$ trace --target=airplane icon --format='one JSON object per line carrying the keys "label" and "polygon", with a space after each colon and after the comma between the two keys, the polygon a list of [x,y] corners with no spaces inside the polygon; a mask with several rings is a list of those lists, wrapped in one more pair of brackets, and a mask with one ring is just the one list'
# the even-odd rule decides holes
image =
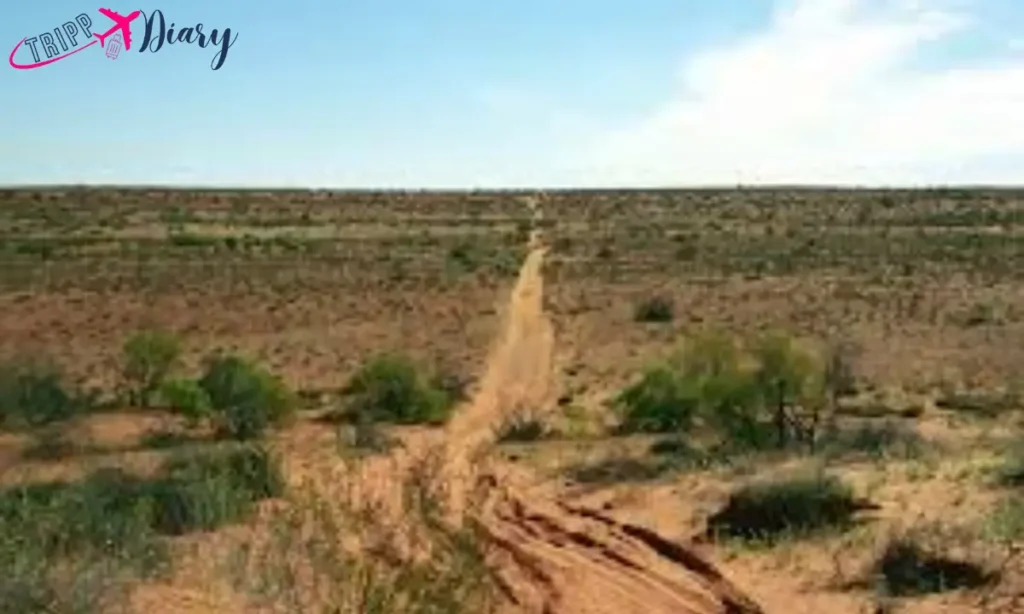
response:
{"label": "airplane icon", "polygon": [[99,12],[114,21],[116,24],[103,34],[95,33],[92,35],[98,38],[102,48],[106,38],[118,30],[122,31],[124,35],[124,50],[130,50],[131,45],[130,22],[137,18],[141,13],[140,9],[131,13],[126,17],[110,9],[100,8]]}

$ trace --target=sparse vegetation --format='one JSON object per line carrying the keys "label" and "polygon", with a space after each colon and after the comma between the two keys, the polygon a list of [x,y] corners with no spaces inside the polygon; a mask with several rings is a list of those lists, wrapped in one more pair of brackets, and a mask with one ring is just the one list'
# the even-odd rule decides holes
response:
{"label": "sparse vegetation", "polygon": [[373,422],[387,422],[401,424],[439,424],[446,420],[455,402],[451,395],[421,373],[414,362],[406,357],[398,355],[381,355],[370,359],[351,379],[345,390],[349,404],[349,411],[352,415],[361,416]]}
{"label": "sparse vegetation", "polygon": [[260,500],[282,496],[285,486],[278,462],[264,448],[248,447],[212,455],[187,457],[173,460],[165,467],[165,478],[150,486],[155,508],[152,525],[163,534],[176,535],[199,530],[210,530],[247,517],[253,510],[253,504]]}
{"label": "sparse vegetation", "polygon": [[856,497],[850,487],[837,478],[820,473],[747,485],[731,494],[725,506],[708,519],[708,532],[715,537],[727,537],[770,542],[783,537],[800,537],[828,530],[844,529],[852,525],[856,512],[873,507],[869,503]]}
{"label": "sparse vegetation", "polygon": [[187,530],[209,529],[244,518],[254,501],[282,493],[279,470],[273,460],[259,449],[245,449],[206,457],[187,458],[169,464],[158,477],[144,479],[116,469],[102,469],[77,482],[43,483],[10,487],[0,493],[0,600],[10,612],[32,612],[56,608],[60,611],[99,612],[132,581],[166,571],[169,561],[164,535],[179,534]]}
{"label": "sparse vegetation", "polygon": [[875,574],[880,584],[879,589],[887,596],[901,597],[944,592],[967,588],[977,588],[993,581],[995,574],[975,562],[953,558],[946,554],[937,552],[912,536],[897,536],[889,541],[875,564]]}
{"label": "sparse vegetation", "polygon": [[260,437],[270,427],[285,424],[292,416],[297,404],[297,399],[281,380],[267,370],[237,356],[220,356],[211,358],[198,384],[206,394],[214,412],[218,430],[225,435],[235,439],[245,440]]}
{"label": "sparse vegetation", "polygon": [[[396,553],[388,557],[362,557],[343,545],[353,529],[372,541],[375,536],[382,541],[371,546],[371,550],[388,551],[396,546],[388,540],[390,533],[372,511],[349,507],[343,502],[330,502],[311,493],[291,497],[287,508],[274,515],[271,520],[270,539],[259,544],[242,542],[227,563],[236,586],[254,607],[324,613],[345,612],[415,614],[460,614],[490,611],[496,586],[484,559],[484,549],[473,527],[454,531],[442,523],[440,503],[414,473],[402,486],[409,525],[421,529],[422,546],[432,553],[429,558],[411,561]],[[293,579],[304,576],[306,584],[298,585]]]}
{"label": "sparse vegetation", "polygon": [[[420,450],[421,424],[438,425],[449,420],[504,322],[503,302],[533,229],[544,228],[544,306],[556,337],[551,405],[511,416],[495,434],[512,445],[501,453],[568,483],[544,485],[618,519],[644,525],[652,517],[683,534],[706,520],[710,535],[778,546],[767,549],[737,548],[743,578],[763,594],[847,614],[878,598],[896,609],[918,598],[923,612],[938,598],[950,613],[1020,609],[1023,455],[1001,447],[1021,427],[1020,309],[1022,192],[1011,190],[824,190],[778,189],[555,192],[545,195],[543,223],[526,221],[518,193],[419,193],[66,189],[0,191],[0,352],[0,611],[112,612],[129,590],[163,572],[188,569],[186,550],[197,544],[227,548],[234,589],[254,611],[483,613],[493,592],[473,527],[454,530],[410,504],[400,526],[384,526],[385,509],[350,508],[344,492],[362,477],[351,462],[365,462],[370,474]],[[945,542],[926,532],[875,543],[892,525],[920,516],[982,528],[997,561],[975,556],[969,541]],[[825,558],[866,564],[868,587],[826,582],[820,570]],[[426,526],[437,555],[417,562],[399,555],[409,525]],[[284,491],[277,453],[287,454],[288,483],[340,466],[321,493]],[[829,475],[779,477],[774,473],[808,460],[828,466]],[[867,504],[850,485],[885,510],[853,531]],[[569,549],[592,536],[583,530],[559,542]],[[514,367],[548,366],[523,353]],[[267,451],[224,440],[264,440]],[[521,509],[537,531],[550,528]],[[345,424],[323,426],[325,411]]]}
{"label": "sparse vegetation", "polygon": [[9,430],[15,430],[42,426],[74,416],[91,408],[94,404],[92,399],[68,388],[60,369],[49,362],[36,360],[0,365],[0,427]]}
{"label": "sparse vegetation", "polygon": [[698,399],[699,391],[687,387],[688,382],[682,380],[675,371],[666,366],[656,366],[645,371],[641,379],[622,392],[617,401],[622,411],[622,419],[619,429],[625,433],[645,432],[650,433],[663,433],[688,430],[692,425]]}
{"label": "sparse vegetation", "polygon": [[838,379],[827,370],[837,368],[834,362],[826,366],[819,364],[813,355],[797,348],[788,336],[770,333],[756,339],[750,352],[744,352],[735,340],[721,331],[709,331],[689,341],[680,353],[664,364],[647,369],[639,381],[627,388],[616,400],[622,416],[619,431],[656,433],[687,432],[698,426],[713,430],[719,440],[715,448],[722,452],[796,447],[813,452],[817,448],[827,416],[827,393],[838,397],[838,392],[828,393],[827,379]]}
{"label": "sparse vegetation", "polygon": [[122,374],[129,397],[127,402],[145,408],[150,407],[153,395],[159,390],[165,379],[177,365],[181,354],[180,343],[176,337],[164,331],[144,331],[134,335],[126,341],[124,348],[124,362]]}
{"label": "sparse vegetation", "polygon": [[209,393],[198,381],[181,378],[167,380],[163,382],[160,389],[160,395],[171,411],[184,417],[190,426],[196,426],[203,421],[212,417],[214,408]]}
{"label": "sparse vegetation", "polygon": [[864,422],[845,429],[835,428],[824,432],[820,449],[823,454],[831,458],[841,458],[860,455],[873,459],[909,459],[919,457],[930,445],[911,427],[897,422],[891,419],[880,422]]}

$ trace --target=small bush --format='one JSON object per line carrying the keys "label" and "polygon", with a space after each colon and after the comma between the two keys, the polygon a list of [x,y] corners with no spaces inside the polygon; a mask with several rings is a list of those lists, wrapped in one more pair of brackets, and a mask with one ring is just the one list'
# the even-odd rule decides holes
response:
{"label": "small bush", "polygon": [[14,364],[0,365],[0,428],[14,430],[36,427],[67,419],[90,408],[91,401],[67,389],[64,384],[61,371],[49,363],[38,361],[32,361],[24,364]]}
{"label": "small bush", "polygon": [[17,486],[0,492],[0,546],[0,576],[11,568],[2,568],[3,564],[16,564],[19,554],[6,549],[17,546],[47,560],[90,554],[114,556],[126,562],[145,563],[150,569],[164,549],[156,539],[160,533],[176,535],[191,529],[213,528],[239,519],[250,510],[253,502],[283,494],[284,482],[277,461],[264,450],[257,448],[245,448],[225,452],[181,459],[168,463],[155,478],[143,479],[116,469],[101,469],[76,484],[63,482]]}
{"label": "small bush", "polygon": [[659,366],[648,369],[639,381],[627,388],[616,398],[615,402],[621,416],[619,431],[625,433],[663,433],[688,430],[691,426],[700,401],[699,392],[688,382],[667,366]]}
{"label": "small bush", "polygon": [[823,401],[824,383],[813,356],[797,347],[790,337],[776,332],[764,335],[758,340],[753,353],[757,363],[754,378],[763,409],[771,418],[774,428],[777,448],[786,448],[792,441],[813,448],[820,420]]}
{"label": "small bush", "polygon": [[177,535],[198,530],[210,530],[239,520],[249,515],[257,501],[278,496],[284,492],[285,484],[279,466],[265,450],[258,448],[245,448],[212,456],[191,457],[171,462],[166,469],[166,478],[154,487],[154,499],[156,503],[155,526],[163,533]]}
{"label": "small bush", "polygon": [[219,433],[235,439],[244,440],[261,437],[269,427],[282,425],[293,416],[297,403],[297,398],[280,379],[269,372],[235,355],[211,359],[198,385],[206,392],[210,401]]}
{"label": "small bush", "polygon": [[955,559],[933,552],[914,539],[906,537],[900,537],[890,541],[875,564],[875,573],[881,584],[880,588],[889,596],[910,596],[944,592],[965,588],[975,588],[985,585],[993,579],[992,574],[975,563]]}
{"label": "small bush", "polygon": [[150,407],[152,396],[157,392],[164,380],[178,363],[181,352],[180,344],[177,338],[169,333],[158,331],[143,331],[132,336],[124,345],[124,361],[122,376],[129,394],[129,402],[144,408]]}
{"label": "small bush", "polygon": [[355,416],[363,416],[373,422],[386,422],[400,424],[439,424],[447,420],[454,402],[451,396],[421,375],[412,361],[405,357],[396,355],[381,355],[370,360],[354,375],[343,392],[351,397],[350,410]]}
{"label": "small bush", "polygon": [[124,579],[150,576],[161,570],[167,559],[167,550],[151,526],[152,501],[145,498],[139,481],[117,470],[102,470],[75,484],[57,483],[24,485],[0,491],[0,602],[6,612],[62,611],[95,612]]}
{"label": "small bush", "polygon": [[160,395],[171,411],[183,417],[190,426],[196,426],[203,420],[212,417],[213,405],[209,395],[198,381],[187,379],[172,379],[164,382],[160,388]]}
{"label": "small bush", "polygon": [[709,535],[770,541],[784,535],[805,536],[827,529],[844,528],[851,525],[855,512],[874,507],[855,498],[851,488],[834,477],[818,474],[750,485],[733,493],[724,507],[708,520]]}
{"label": "small bush", "polygon": [[621,415],[620,431],[625,432],[685,432],[697,427],[716,435],[718,451],[735,453],[769,448],[788,449],[795,444],[813,453],[826,413],[830,390],[842,386],[841,366],[831,365],[833,373],[822,367],[811,353],[800,349],[792,339],[782,334],[769,334],[759,338],[751,351],[745,351],[732,335],[721,331],[709,330],[687,341],[680,352],[664,364],[647,370],[641,379],[621,393],[615,401]]}
{"label": "small bush", "polygon": [[674,318],[674,304],[670,298],[661,296],[656,296],[645,300],[637,305],[634,314],[634,318],[637,322],[660,323],[671,322]]}

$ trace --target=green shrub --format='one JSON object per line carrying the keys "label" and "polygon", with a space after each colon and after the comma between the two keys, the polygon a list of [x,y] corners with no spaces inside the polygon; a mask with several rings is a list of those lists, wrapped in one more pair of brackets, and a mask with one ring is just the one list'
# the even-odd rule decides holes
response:
{"label": "green shrub", "polygon": [[175,413],[184,417],[191,426],[195,426],[203,420],[212,417],[213,407],[209,394],[196,380],[179,378],[165,381],[160,388],[160,395],[169,408]]}
{"label": "green shrub", "polygon": [[91,400],[68,390],[64,385],[61,371],[51,364],[40,361],[31,361],[26,363],[0,365],[0,427],[7,429],[19,429],[36,427],[69,418],[88,409],[91,404]]}
{"label": "green shrub", "polygon": [[280,379],[269,372],[237,356],[227,356],[211,359],[198,385],[206,392],[213,409],[219,432],[232,438],[242,440],[257,438],[263,435],[268,428],[284,424],[292,416],[297,405],[297,398]]}
{"label": "green shrub", "polygon": [[371,359],[354,375],[344,390],[351,400],[350,409],[355,415],[364,417],[373,422],[387,422],[401,424],[439,424],[447,420],[454,403],[451,395],[440,389],[430,380],[421,375],[412,361],[406,357],[397,355],[382,355]]}
{"label": "green shrub", "polygon": [[640,381],[626,389],[616,400],[621,416],[620,430],[624,432],[666,433],[690,430],[697,419],[732,439],[757,440],[760,427],[757,411],[757,392],[748,373],[741,369],[741,353],[733,340],[725,334],[712,331],[696,337],[683,346],[683,350],[664,364],[647,370]]}
{"label": "green shrub", "polygon": [[698,394],[698,413],[703,423],[715,430],[723,441],[715,446],[721,449],[732,449],[763,448],[765,438],[764,419],[761,411],[759,391],[751,374],[743,365],[745,357],[735,339],[725,331],[707,330],[687,342],[683,347],[683,351],[673,361],[678,372]]}
{"label": "green shrub", "polygon": [[157,476],[145,479],[114,469],[102,469],[75,483],[64,482],[21,485],[0,490],[0,610],[7,612],[88,612],[109,611],[114,591],[123,590],[125,596],[138,577],[150,577],[166,569],[171,560],[164,535],[176,535],[192,530],[210,529],[239,520],[251,511],[256,501],[283,494],[284,484],[277,461],[260,448],[245,448],[168,463]]}
{"label": "green shrub", "polygon": [[816,474],[744,486],[732,494],[724,507],[708,519],[708,530],[711,535],[770,541],[782,535],[803,536],[831,528],[844,528],[850,525],[856,512],[874,507],[869,503],[856,499],[851,488],[834,477]]}
{"label": "green shrub", "polygon": [[763,409],[769,415],[774,426],[776,446],[785,448],[792,440],[813,447],[821,416],[821,411],[824,400],[824,383],[813,356],[797,348],[790,337],[777,333],[769,333],[757,341],[754,354],[757,364],[754,377]]}
{"label": "green shrub", "polygon": [[127,340],[123,348],[124,358],[122,376],[129,394],[129,402],[144,408],[150,407],[152,397],[158,390],[164,380],[178,363],[181,351],[178,339],[170,333],[159,331],[144,331],[136,334]]}
{"label": "green shrub", "polygon": [[167,551],[151,524],[152,501],[143,496],[144,489],[140,481],[120,471],[107,469],[97,472],[78,483],[55,483],[23,485],[0,491],[0,602],[6,612],[73,611],[78,612],[101,611],[100,606],[124,579],[150,576],[160,571],[167,560]]}
{"label": "green shrub", "polygon": [[663,364],[647,370],[639,381],[626,389],[614,400],[620,415],[620,432],[687,432],[697,425],[719,438],[715,446],[719,452],[759,450],[772,446],[784,448],[793,443],[800,443],[813,451],[826,406],[825,372],[811,354],[798,349],[788,337],[776,334],[762,337],[751,352],[744,352],[732,336],[720,331],[709,330],[689,340],[679,353]]}
{"label": "green shrub", "polygon": [[615,401],[621,417],[619,428],[622,433],[662,433],[688,430],[692,424],[694,416],[700,402],[699,392],[687,381],[667,366],[657,366],[647,370],[639,381],[630,386],[619,395]]}
{"label": "green shrub", "polygon": [[163,533],[177,535],[197,530],[208,530],[237,521],[249,515],[257,501],[278,496],[284,492],[285,484],[278,463],[262,448],[244,448],[211,456],[189,457],[169,463],[166,469],[166,478],[154,487],[154,498],[156,502],[155,526]]}

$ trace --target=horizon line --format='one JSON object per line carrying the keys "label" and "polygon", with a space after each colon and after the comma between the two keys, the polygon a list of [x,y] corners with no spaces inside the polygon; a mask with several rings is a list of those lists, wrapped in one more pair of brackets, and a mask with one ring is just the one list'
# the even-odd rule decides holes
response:
{"label": "horizon line", "polygon": [[252,186],[205,184],[189,185],[185,184],[131,183],[122,184],[108,183],[48,183],[0,184],[0,191],[109,190],[137,191],[142,190],[222,192],[326,192],[349,193],[498,193],[521,192],[623,192],[740,190],[871,191],[887,190],[892,191],[976,190],[1016,191],[1024,189],[1024,182],[1018,184],[990,183],[880,184],[836,183],[766,183],[750,183],[629,186],[607,186],[595,187],[573,186],[547,186],[515,187],[511,186],[473,187],[460,186],[438,187],[365,187],[281,185]]}

